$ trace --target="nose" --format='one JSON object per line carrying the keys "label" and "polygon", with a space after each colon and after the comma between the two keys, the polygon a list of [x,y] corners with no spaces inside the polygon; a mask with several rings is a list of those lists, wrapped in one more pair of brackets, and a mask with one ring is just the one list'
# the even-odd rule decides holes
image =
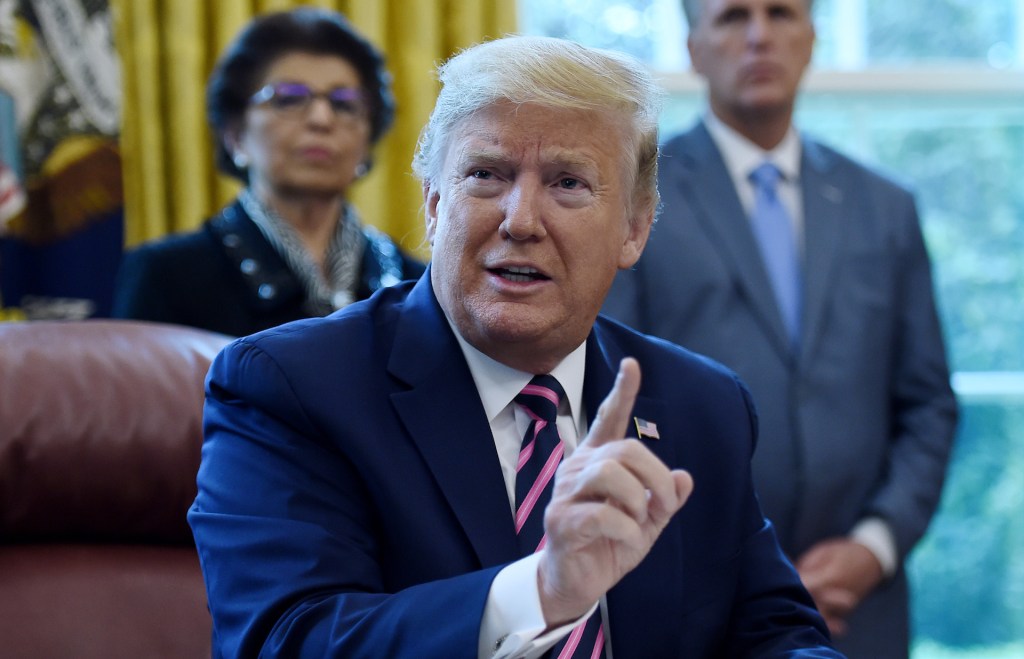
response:
{"label": "nose", "polygon": [[503,200],[503,220],[500,226],[500,230],[503,236],[513,240],[522,241],[547,236],[542,214],[542,187],[538,181],[534,181],[528,176],[523,176],[510,187]]}
{"label": "nose", "polygon": [[322,96],[315,96],[310,100],[310,104],[306,111],[306,117],[308,122],[318,125],[324,125],[332,123],[336,117],[335,113],[328,99]]}
{"label": "nose", "polygon": [[771,22],[769,16],[763,12],[753,12],[747,25],[747,39],[749,44],[754,45],[760,45],[767,41],[771,30]]}

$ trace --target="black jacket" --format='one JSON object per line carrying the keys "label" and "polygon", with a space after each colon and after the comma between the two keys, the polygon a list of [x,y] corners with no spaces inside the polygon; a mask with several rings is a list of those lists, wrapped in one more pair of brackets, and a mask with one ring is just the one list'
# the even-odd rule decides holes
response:
{"label": "black jacket", "polygon": [[[234,336],[242,336],[297,319],[326,314],[330,309],[316,310],[309,308],[301,281],[236,201],[194,232],[172,236],[137,247],[125,254],[116,283],[113,316],[194,326]],[[363,256],[356,299],[365,299],[378,289],[422,274],[425,265],[403,253],[384,233],[364,227],[367,244]]]}

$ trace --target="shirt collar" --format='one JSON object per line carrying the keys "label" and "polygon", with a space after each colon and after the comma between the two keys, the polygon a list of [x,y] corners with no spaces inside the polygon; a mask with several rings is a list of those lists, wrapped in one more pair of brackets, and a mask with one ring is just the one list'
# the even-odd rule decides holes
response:
{"label": "shirt collar", "polygon": [[766,160],[773,162],[778,168],[787,182],[794,183],[799,179],[801,148],[799,136],[795,128],[791,125],[784,138],[774,149],[764,150],[727,125],[709,110],[705,113],[704,120],[705,125],[719,149],[732,178],[738,181],[745,181],[753,170]]}
{"label": "shirt collar", "polygon": [[[489,422],[507,407],[536,374],[523,372],[500,363],[480,351],[466,341],[446,314],[446,318],[455,335],[469,367]],[[565,392],[570,414],[578,434],[582,423],[582,397],[586,352],[585,340],[558,364],[550,373],[561,385]]]}

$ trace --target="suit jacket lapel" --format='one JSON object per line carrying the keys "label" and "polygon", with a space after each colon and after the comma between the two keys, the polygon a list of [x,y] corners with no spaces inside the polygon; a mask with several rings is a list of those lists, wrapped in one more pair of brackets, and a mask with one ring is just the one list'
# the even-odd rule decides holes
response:
{"label": "suit jacket lapel", "polygon": [[788,356],[791,352],[790,344],[753,231],[721,154],[704,125],[700,123],[686,135],[681,148],[682,153],[673,152],[674,156],[679,157],[688,171],[672,178],[675,185],[691,186],[686,196],[695,200],[695,214],[721,255],[723,260],[735,273],[739,286],[744,290],[765,331],[781,354]]}
{"label": "suit jacket lapel", "polygon": [[[388,366],[389,372],[409,385],[409,390],[391,395],[393,404],[432,473],[483,566],[502,564],[518,558],[516,538],[506,490],[490,429],[473,380],[460,348],[431,289],[429,269],[407,298],[397,329],[394,348]],[[455,410],[451,401],[473,401]]]}
{"label": "suit jacket lapel", "polygon": [[[583,394],[583,400],[587,414],[588,428],[592,427],[600,404],[612,389],[620,362],[626,356],[615,343],[609,340],[598,323],[588,339]],[[667,417],[661,401],[639,395],[633,408],[633,416],[656,422]],[[625,431],[626,437],[638,438],[638,432],[632,417]],[[660,446],[658,440],[644,437],[642,441],[657,453]]]}
{"label": "suit jacket lapel", "polygon": [[[610,635],[618,653],[623,652],[629,656],[642,657],[655,656],[673,643],[671,639],[678,631],[670,627],[653,634],[645,616],[653,602],[658,615],[668,619],[678,620],[682,618],[682,598],[677,597],[678,589],[662,591],[673,595],[664,597],[652,592],[652,585],[681,584],[682,548],[681,536],[677,533],[665,533],[658,541],[644,562],[621,580],[607,595]],[[613,386],[619,363],[625,355],[617,344],[603,329],[600,319],[588,340],[583,397],[587,412],[589,428],[593,426],[598,407]],[[680,438],[671,438],[671,416],[661,399],[639,395],[631,415],[659,424],[659,431],[667,433],[664,439],[640,438],[642,442],[667,464],[680,464]],[[626,436],[636,438],[638,433],[632,418],[626,429]]]}
{"label": "suit jacket lapel", "polygon": [[801,162],[801,171],[804,211],[804,298],[802,316],[801,357],[813,354],[814,343],[820,334],[830,291],[837,272],[838,254],[846,218],[843,189],[833,183],[827,173],[831,166],[827,153],[814,143],[804,140]]}

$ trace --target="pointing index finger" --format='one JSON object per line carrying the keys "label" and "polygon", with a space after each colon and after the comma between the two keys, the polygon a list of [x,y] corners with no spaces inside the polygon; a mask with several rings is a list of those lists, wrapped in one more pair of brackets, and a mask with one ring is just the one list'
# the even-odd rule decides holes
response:
{"label": "pointing index finger", "polygon": [[592,447],[597,447],[614,440],[623,439],[640,385],[640,371],[638,362],[631,356],[620,361],[619,370],[613,388],[602,402],[597,412],[595,421],[584,443]]}

